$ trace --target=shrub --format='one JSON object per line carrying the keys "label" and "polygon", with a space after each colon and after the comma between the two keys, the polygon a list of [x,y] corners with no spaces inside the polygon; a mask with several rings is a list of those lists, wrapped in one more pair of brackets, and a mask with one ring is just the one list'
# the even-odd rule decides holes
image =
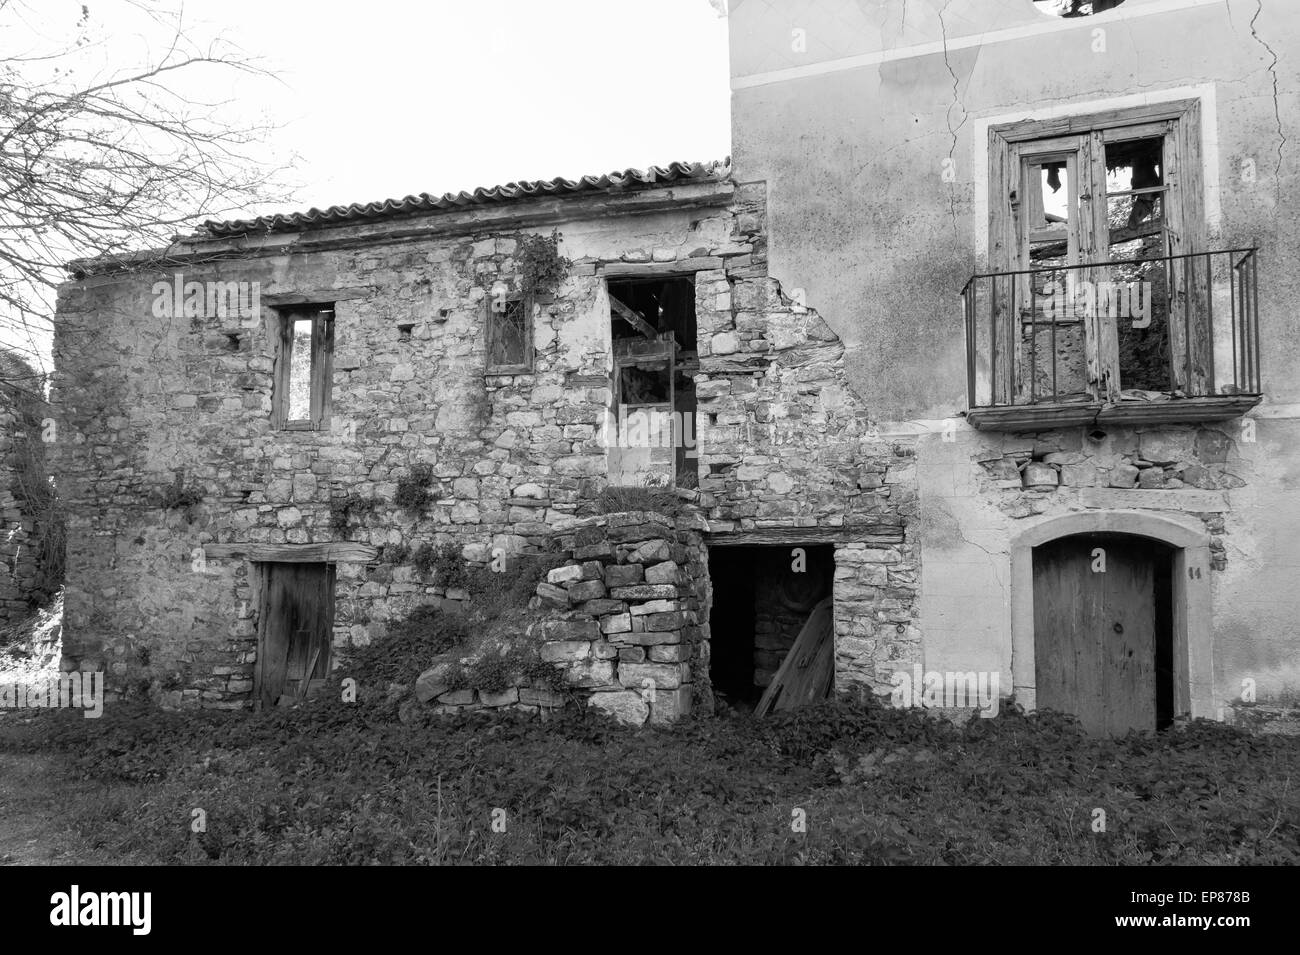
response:
{"label": "shrub", "polygon": [[561,235],[554,229],[549,237],[538,234],[521,236],[517,242],[515,257],[519,270],[521,290],[526,293],[554,293],[567,275],[572,262],[558,253]]}
{"label": "shrub", "polygon": [[433,482],[433,471],[429,465],[412,465],[405,476],[399,479],[393,502],[399,507],[421,514],[427,507],[432,497],[430,489]]}
{"label": "shrub", "polygon": [[466,643],[473,631],[471,621],[463,615],[444,612],[432,606],[419,606],[392,627],[386,636],[363,647],[353,647],[346,650],[341,675],[352,677],[362,684],[384,688],[391,683],[412,683],[421,672],[431,666],[439,655]]}
{"label": "shrub", "polygon": [[365,516],[372,515],[378,508],[378,502],[370,499],[366,499],[356,494],[347,494],[342,496],[332,498],[330,502],[330,525],[336,531],[341,532],[346,531],[349,526],[351,518],[355,517],[359,520],[364,520]]}
{"label": "shrub", "polygon": [[647,486],[616,486],[610,485],[603,489],[597,500],[597,508],[599,513],[605,514],[629,511],[652,511],[671,518],[682,512],[682,503],[671,488]]}
{"label": "shrub", "polygon": [[[91,721],[69,711],[42,711],[27,722],[0,722],[0,750],[56,754],[77,775],[102,782],[94,799],[70,802],[65,787],[50,788],[51,809],[87,842],[87,852],[109,862],[256,864],[530,863],[535,864],[1295,864],[1300,861],[1300,795],[1293,779],[1300,739],[1248,736],[1232,728],[1197,721],[1183,731],[1104,740],[1084,736],[1073,721],[1055,714],[1004,714],[958,726],[876,704],[838,700],[761,720],[688,719],[672,727],[633,730],[586,711],[556,713],[546,722],[513,711],[397,720],[386,710],[341,704],[337,697],[253,714],[161,712],[122,702]],[[209,832],[198,836],[175,824],[197,804],[208,810]],[[791,806],[807,810],[807,833],[791,832]],[[492,808],[508,812],[508,832],[491,833]],[[1092,809],[1107,806],[1107,832],[1092,832]]]}

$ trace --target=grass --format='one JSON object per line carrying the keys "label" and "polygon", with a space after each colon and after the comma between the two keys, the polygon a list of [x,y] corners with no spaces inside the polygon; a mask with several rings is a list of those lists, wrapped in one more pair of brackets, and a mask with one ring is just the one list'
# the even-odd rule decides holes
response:
{"label": "grass", "polygon": [[[43,794],[74,840],[94,848],[100,862],[359,864],[550,863],[709,864],[1296,864],[1300,859],[1300,798],[1295,777],[1300,740],[1251,736],[1218,724],[1196,723],[1175,734],[1091,740],[1071,721],[1050,713],[1027,717],[1012,712],[959,727],[920,714],[842,700],[768,718],[690,719],[670,728],[629,730],[591,713],[568,712],[545,722],[524,714],[470,715],[399,722],[385,708],[321,701],[255,715],[208,712],[166,713],[120,703],[97,721],[60,711],[0,720],[0,754],[50,756],[69,783]],[[98,799],[75,798],[76,785],[97,787]],[[206,832],[190,829],[196,808],[206,813]]]}

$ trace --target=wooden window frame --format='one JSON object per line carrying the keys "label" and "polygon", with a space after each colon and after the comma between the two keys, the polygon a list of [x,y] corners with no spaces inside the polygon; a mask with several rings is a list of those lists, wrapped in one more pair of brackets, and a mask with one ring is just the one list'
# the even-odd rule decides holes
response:
{"label": "wooden window frame", "polygon": [[[1163,212],[1171,256],[1207,250],[1201,147],[1201,103],[1197,98],[1087,114],[993,125],[989,130],[989,271],[1020,270],[1023,238],[1018,207],[1023,198],[1022,155],[1049,152],[1052,140],[1079,136],[1086,141],[1080,160],[1090,168],[1087,176],[1080,170],[1081,183],[1105,182],[1104,145],[1115,141],[1160,136],[1164,139],[1163,171],[1166,199]],[[1173,387],[1191,394],[1206,395],[1208,384],[1198,370],[1213,345],[1205,302],[1209,293],[1202,277],[1194,277],[1177,307],[1190,310],[1191,319],[1185,326],[1193,332],[1191,345],[1182,340],[1184,326],[1171,321],[1170,330],[1175,369]],[[1095,401],[1116,402],[1120,391],[1118,341],[1114,320],[1104,315],[1094,319],[1085,332],[1090,392]],[[1081,262],[1097,262],[1104,253],[1096,248],[1097,237],[1106,231],[1105,197],[1095,202],[1089,193],[1079,219],[1088,227],[1079,229]],[[1022,388],[1009,367],[993,384],[993,405],[1015,404]],[[1000,341],[1017,341],[1016,318],[1002,302],[994,319]],[[1195,358],[1188,367],[1178,356],[1187,352]]]}
{"label": "wooden window frame", "polygon": [[[328,430],[331,418],[335,312],[334,303],[285,306],[276,309],[277,322],[275,362],[273,375],[272,424],[277,430],[311,431]],[[310,375],[310,411],[307,419],[289,419],[289,397],[294,323],[308,317],[312,319]]]}
{"label": "wooden window frame", "polygon": [[[534,322],[535,298],[530,294],[515,292],[500,296],[495,296],[490,293],[485,300],[484,313],[485,375],[495,375],[528,374],[533,372],[535,366],[533,326]],[[504,315],[505,311],[497,311],[495,307],[497,302],[512,303],[521,303],[524,320],[524,361],[520,363],[495,365],[491,363],[497,326],[497,316]]]}

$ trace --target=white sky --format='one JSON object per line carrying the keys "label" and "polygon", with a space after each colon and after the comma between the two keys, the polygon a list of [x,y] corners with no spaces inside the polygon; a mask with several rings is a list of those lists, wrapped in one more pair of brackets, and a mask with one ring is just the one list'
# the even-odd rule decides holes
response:
{"label": "white sky", "polygon": [[673,161],[720,159],[729,153],[729,97],[726,22],[706,0],[438,0],[424,3],[395,0],[310,3],[281,0],[187,0],[186,16],[223,34],[277,73],[285,85],[262,84],[263,106],[286,127],[275,137],[280,150],[298,155],[294,177],[301,183],[297,206],[308,207],[458,190],[518,180],[578,175]]}
{"label": "white sky", "polygon": [[[238,47],[277,79],[243,77],[203,66],[177,79],[201,101],[226,101],[237,122],[262,119],[279,126],[266,143],[265,156],[274,163],[292,167],[284,177],[292,201],[243,211],[247,216],[466,189],[528,179],[578,176],[652,164],[720,159],[730,152],[727,22],[709,0],[366,0],[362,2],[283,0],[183,0],[158,0],[160,6],[182,9],[191,39],[219,38]],[[87,0],[91,45],[81,49],[80,75],[111,72],[162,58],[164,37],[123,0]],[[0,30],[0,55],[28,54],[65,46],[74,37],[83,0],[28,0],[19,30]],[[49,334],[43,326],[34,336],[0,320],[0,343],[49,367]],[[31,78],[42,65],[28,65]]]}

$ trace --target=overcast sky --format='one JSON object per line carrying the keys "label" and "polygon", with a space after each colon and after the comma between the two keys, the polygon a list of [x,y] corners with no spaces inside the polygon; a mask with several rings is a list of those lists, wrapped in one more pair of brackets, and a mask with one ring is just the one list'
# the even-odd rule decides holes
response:
{"label": "overcast sky", "polygon": [[373,0],[313,4],[280,0],[187,0],[186,15],[233,40],[282,78],[283,87],[263,86],[272,118],[287,124],[275,137],[281,150],[298,154],[299,205],[316,206],[465,189],[523,179],[567,177],[679,160],[712,160],[729,154],[729,103],[726,22],[707,0]]}
{"label": "overcast sky", "polygon": [[[169,82],[197,102],[222,102],[235,126],[261,121],[275,125],[258,156],[289,170],[281,177],[291,198],[284,203],[242,210],[245,216],[469,189],[525,179],[568,177],[671,162],[719,160],[730,152],[727,35],[721,0],[370,0],[362,2],[275,0],[141,0],[182,12],[188,39],[202,46],[214,38],[234,46],[274,77],[252,77],[205,65],[170,75]],[[100,78],[163,59],[170,34],[126,0],[83,0],[56,0],[31,0],[8,8],[0,32],[0,57],[26,56],[21,67],[28,82],[58,84],[67,77],[53,71],[74,68],[74,83]],[[0,343],[49,369],[50,326],[19,327],[13,318],[0,316]]]}

